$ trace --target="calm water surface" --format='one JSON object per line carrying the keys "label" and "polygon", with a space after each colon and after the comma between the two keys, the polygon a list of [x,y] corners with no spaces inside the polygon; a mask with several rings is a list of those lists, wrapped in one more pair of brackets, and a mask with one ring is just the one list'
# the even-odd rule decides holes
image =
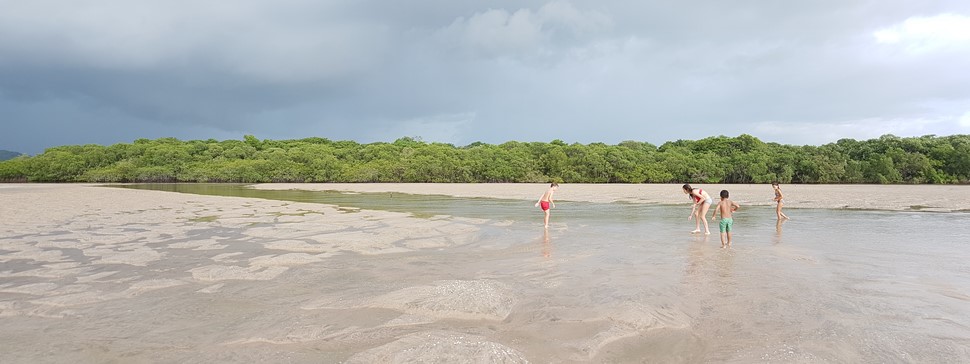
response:
{"label": "calm water surface", "polygon": [[[325,263],[301,266],[269,284],[250,283],[233,291],[235,302],[257,301],[275,304],[279,310],[247,314],[248,323],[240,325],[231,305],[219,313],[203,310],[215,326],[204,330],[260,330],[260,325],[301,315],[309,322],[346,329],[347,334],[336,344],[325,340],[301,345],[323,361],[343,361],[355,354],[387,343],[385,330],[397,330],[395,335],[438,330],[476,335],[515,349],[532,362],[970,362],[970,218],[969,214],[798,209],[785,210],[793,220],[777,225],[772,208],[744,208],[735,215],[734,248],[720,249],[715,223],[712,236],[691,235],[694,224],[686,219],[691,206],[558,202],[548,232],[541,227],[542,214],[529,201],[421,196],[392,193],[349,194],[336,192],[264,191],[233,185],[134,185],[129,187],[213,195],[237,196],[332,204],[344,207],[409,212],[419,217],[450,215],[502,221],[483,230],[478,238],[458,247],[380,256],[335,256]],[[353,302],[403,287],[431,284],[449,280],[498,282],[515,293],[510,314],[502,321],[449,319],[393,328],[373,326],[400,314],[355,306]],[[310,313],[298,306],[320,301],[348,303],[324,305]]]}

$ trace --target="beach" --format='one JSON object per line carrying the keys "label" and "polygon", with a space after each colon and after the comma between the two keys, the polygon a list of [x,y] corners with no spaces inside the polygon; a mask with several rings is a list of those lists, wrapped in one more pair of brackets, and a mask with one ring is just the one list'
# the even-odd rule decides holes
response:
{"label": "beach", "polygon": [[0,362],[195,362],[390,363],[417,362],[518,363],[647,362],[958,362],[970,360],[970,278],[964,246],[970,235],[961,203],[969,200],[966,186],[783,186],[792,221],[775,222],[769,185],[697,185],[715,192],[727,188],[743,207],[736,216],[736,247],[720,250],[716,228],[712,236],[690,234],[689,203],[677,185],[561,185],[549,229],[542,229],[540,211],[532,206],[546,184],[263,184],[236,190],[265,192],[298,190],[349,191],[319,195],[322,203],[156,191],[81,184],[0,184],[0,341],[8,348],[0,352]]}
{"label": "beach", "polygon": [[[121,315],[129,325],[117,329],[126,336],[138,332],[142,339],[163,341],[168,348],[223,346],[213,354],[202,353],[185,356],[161,356],[164,360],[210,362],[204,358],[231,362],[248,361],[259,356],[235,355],[232,343],[280,340],[296,343],[322,334],[314,329],[280,328],[273,334],[263,332],[257,337],[235,337],[229,334],[222,342],[194,343],[192,335],[172,335],[169,328],[157,330],[152,323],[168,321],[191,326],[204,318],[159,312],[156,303],[143,304],[142,299],[155,300],[157,290],[168,296],[218,294],[242,283],[243,290],[253,289],[244,282],[273,282],[297,266],[321,264],[334,255],[379,255],[447,247],[468,242],[484,222],[461,218],[417,219],[402,213],[342,209],[332,206],[252,199],[203,196],[78,185],[31,185],[0,185],[0,217],[2,224],[0,243],[0,340],[8,347],[34,348],[0,352],[0,362],[97,362],[121,360],[129,355],[137,361],[154,361],[157,353],[127,350],[124,337],[116,345],[103,343],[117,336],[112,321]],[[60,324],[80,322],[92,317],[97,319],[86,324],[70,324],[54,341],[36,331],[54,321]],[[172,301],[174,312],[197,309]],[[47,351],[70,346],[70,351],[47,355]],[[241,304],[247,306],[266,304],[256,300]],[[106,345],[112,348],[106,353],[101,351]]]}

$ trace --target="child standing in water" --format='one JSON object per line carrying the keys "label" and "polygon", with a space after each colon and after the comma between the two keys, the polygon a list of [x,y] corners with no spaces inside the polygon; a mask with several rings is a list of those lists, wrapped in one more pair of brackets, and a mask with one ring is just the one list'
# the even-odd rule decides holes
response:
{"label": "child standing in water", "polygon": [[545,214],[544,219],[544,224],[545,228],[548,228],[549,224],[550,209],[555,207],[553,199],[553,194],[558,188],[558,183],[551,183],[549,188],[540,198],[535,205],[537,207],[541,207]]}
{"label": "child standing in water", "polygon": [[732,213],[739,208],[739,204],[729,199],[729,192],[726,190],[721,190],[720,195],[721,199],[713,213],[711,219],[714,220],[719,211],[721,214],[721,220],[719,226],[721,244],[721,248],[730,247],[732,238],[731,234],[733,227],[733,217]]}
{"label": "child standing in water", "polygon": [[776,209],[776,215],[779,220],[784,219],[789,219],[789,217],[782,212],[783,202],[783,195],[778,182],[772,182],[772,187],[774,190],[775,196],[773,200],[777,202]]}
{"label": "child standing in water", "polygon": [[696,229],[690,233],[700,233],[700,224],[702,220],[703,222],[706,234],[710,235],[706,214],[713,202],[712,198],[706,192],[699,188],[693,188],[688,184],[683,184],[683,192],[688,195],[694,201],[691,213],[688,218],[688,221],[696,216]]}

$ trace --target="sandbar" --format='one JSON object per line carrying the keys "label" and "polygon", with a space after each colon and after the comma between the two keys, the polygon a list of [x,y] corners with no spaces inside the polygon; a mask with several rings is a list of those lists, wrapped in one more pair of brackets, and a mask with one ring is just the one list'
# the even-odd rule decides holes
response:
{"label": "sandbar", "polygon": [[[855,209],[903,211],[970,212],[970,186],[958,185],[782,185],[785,208]],[[496,198],[526,200],[538,199],[548,185],[520,183],[470,184],[440,183],[415,183],[411,184],[387,183],[352,184],[344,183],[320,184],[309,183],[305,184],[256,184],[253,188],[271,190],[289,190],[367,192],[389,192],[426,195],[443,195],[459,197]],[[682,193],[680,184],[561,184],[555,199],[562,201],[605,203],[618,202],[656,204],[690,204],[688,198]],[[695,187],[707,190],[716,201],[721,190],[729,190],[732,199],[743,205],[756,206],[774,206],[774,192],[769,184],[691,184]]]}

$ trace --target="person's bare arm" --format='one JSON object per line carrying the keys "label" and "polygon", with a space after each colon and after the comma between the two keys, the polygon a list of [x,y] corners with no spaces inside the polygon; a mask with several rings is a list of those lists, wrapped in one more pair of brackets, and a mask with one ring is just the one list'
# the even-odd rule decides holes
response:
{"label": "person's bare arm", "polygon": [[693,203],[692,206],[692,210],[688,218],[690,220],[692,219],[696,212],[699,204],[698,200],[693,198],[695,196],[703,200],[703,196],[700,195],[693,191],[691,191],[690,194]]}

